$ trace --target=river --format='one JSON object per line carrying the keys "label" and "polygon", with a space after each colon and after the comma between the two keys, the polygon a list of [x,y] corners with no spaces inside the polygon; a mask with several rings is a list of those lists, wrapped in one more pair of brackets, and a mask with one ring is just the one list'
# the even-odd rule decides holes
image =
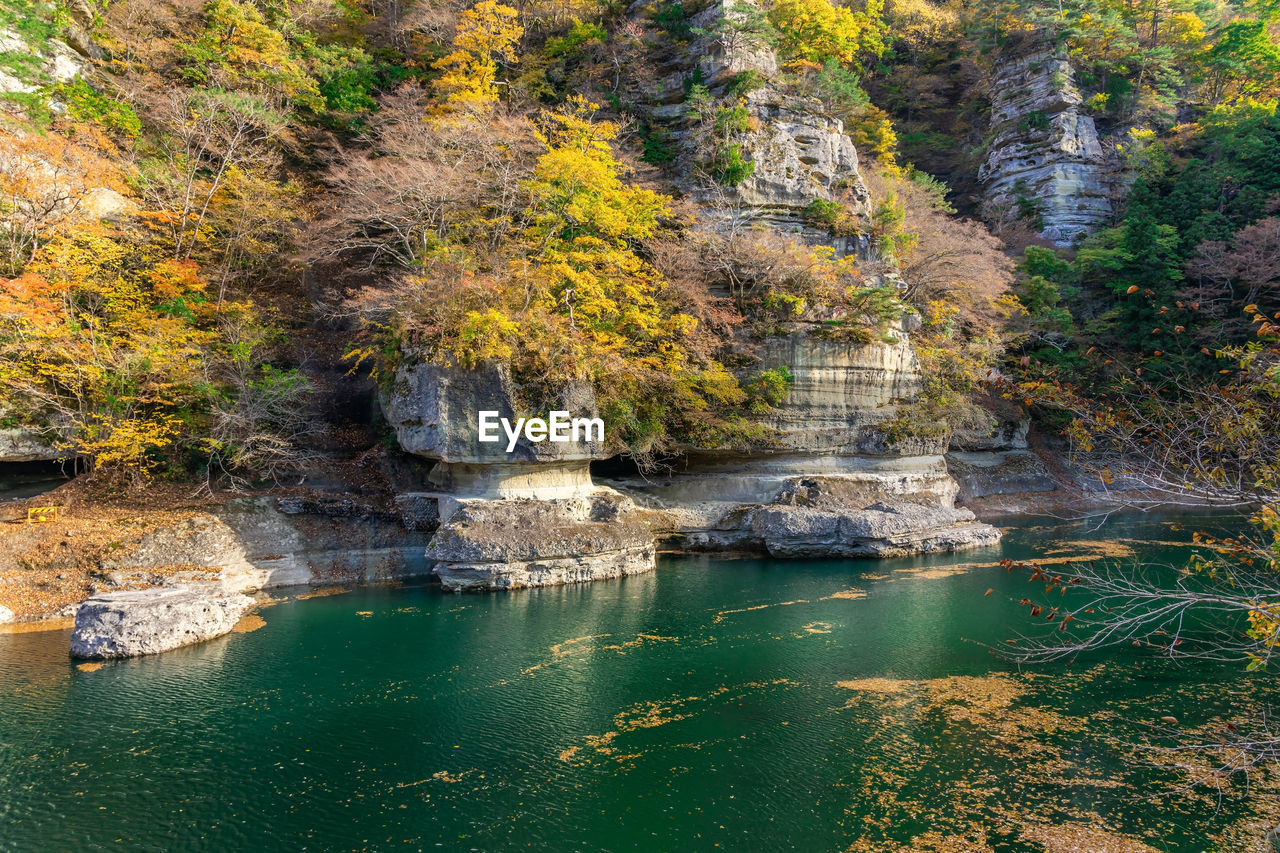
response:
{"label": "river", "polygon": [[1143,744],[1158,743],[1162,715],[1190,727],[1217,725],[1266,703],[1272,677],[1243,675],[1239,667],[1173,666],[1155,657],[1125,652],[1019,674],[990,650],[1027,627],[1026,576],[999,568],[999,559],[1182,561],[1194,527],[1223,520],[1119,515],[1104,521],[1017,520],[999,547],[964,554],[883,561],[782,561],[669,557],[654,574],[585,586],[478,596],[453,596],[426,582],[297,593],[261,611],[261,628],[159,656],[81,668],[68,660],[66,631],[0,635],[0,850],[522,849],[638,851],[711,850],[991,850],[1241,850],[1277,806],[1269,787],[1177,790],[1188,776]]}

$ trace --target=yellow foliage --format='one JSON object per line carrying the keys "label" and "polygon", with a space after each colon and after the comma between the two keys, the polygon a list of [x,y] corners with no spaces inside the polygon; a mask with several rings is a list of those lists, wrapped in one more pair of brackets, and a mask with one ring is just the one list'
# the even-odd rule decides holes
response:
{"label": "yellow foliage", "polygon": [[491,360],[506,360],[511,358],[514,352],[511,342],[518,335],[519,325],[496,309],[490,309],[484,312],[470,311],[466,313],[459,335],[458,355],[463,365],[472,368],[481,362]]}
{"label": "yellow foliage", "polygon": [[292,99],[312,108],[319,108],[323,103],[317,83],[293,54],[284,35],[266,22],[261,11],[251,3],[243,3],[238,0],[211,0],[205,7],[206,25],[199,38],[182,48],[194,65],[189,74],[201,83],[221,85],[228,89],[255,89]]}
{"label": "yellow foliage", "polygon": [[31,259],[42,242],[57,233],[91,218],[91,201],[94,193],[109,190],[123,192],[127,189],[118,170],[98,151],[55,133],[0,128],[0,225],[0,237],[4,243],[4,256],[0,270],[15,274]]}
{"label": "yellow foliage", "polygon": [[220,312],[204,299],[205,285],[194,262],[150,257],[147,247],[127,244],[102,226],[83,225],[52,236],[21,277],[0,284],[0,408],[28,423],[56,427],[63,446],[98,467],[130,472],[139,478],[171,456],[195,425],[191,419],[217,391],[211,375],[221,341],[220,322],[229,312],[252,313],[250,306],[228,302]]}
{"label": "yellow foliage", "polygon": [[779,34],[779,50],[784,58],[819,64],[832,57],[844,64],[852,64],[860,53],[878,55],[883,52],[880,14],[883,4],[877,0],[869,0],[864,12],[855,13],[843,6],[836,6],[826,0],[778,0],[768,12],[768,18]]}
{"label": "yellow foliage", "polygon": [[484,0],[461,14],[452,52],[434,63],[433,67],[443,72],[435,84],[437,92],[451,106],[466,109],[483,109],[499,100],[496,82],[499,61],[510,63],[517,61],[516,47],[524,31],[517,21],[518,13],[514,8],[489,0]]}

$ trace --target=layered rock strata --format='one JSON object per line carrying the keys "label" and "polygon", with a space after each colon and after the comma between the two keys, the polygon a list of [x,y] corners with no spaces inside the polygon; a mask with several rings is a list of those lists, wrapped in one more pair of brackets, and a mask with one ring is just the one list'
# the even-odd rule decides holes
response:
{"label": "layered rock strata", "polygon": [[[860,176],[858,152],[840,120],[825,113],[820,101],[783,91],[774,84],[779,70],[778,60],[766,42],[721,23],[744,15],[746,5],[736,0],[714,0],[688,22],[692,32],[702,34],[686,46],[655,50],[646,57],[646,66],[655,69],[654,77],[639,84],[633,98],[648,124],[675,139],[682,163],[675,182],[687,196],[701,203],[700,217],[707,227],[720,230],[751,225],[798,236],[808,241],[833,242],[829,235],[809,222],[803,212],[815,198],[830,201],[838,198],[867,214],[871,199]],[[748,131],[732,138],[752,165],[752,172],[734,187],[710,180],[700,162],[707,152],[698,150],[698,134],[691,132],[687,93],[691,83],[703,84],[712,96],[723,97],[746,76],[754,77],[754,87],[737,95],[748,116]],[[839,252],[868,254],[871,243],[864,234],[835,239]],[[652,12],[653,6],[637,1],[628,12],[639,24]]]}
{"label": "layered rock strata", "polygon": [[1046,44],[1012,47],[997,63],[992,88],[991,137],[988,153],[977,175],[985,186],[987,219],[999,219],[1014,215],[1032,215],[1038,220],[1043,237],[1065,247],[1109,221],[1113,213],[1112,197],[1117,171],[1114,155],[1103,148],[1093,118],[1086,114],[1069,60],[1059,48]]}
{"label": "layered rock strata", "polygon": [[120,588],[166,585],[211,584],[228,593],[310,584],[375,581],[427,573],[430,567],[422,555],[434,525],[429,518],[378,509],[350,498],[311,499],[297,498],[250,498],[233,501],[211,513],[198,513],[188,519],[154,529],[104,562],[97,573],[101,586]]}
{"label": "layered rock strata", "polygon": [[401,502],[423,508],[434,506],[439,526],[425,553],[445,588],[458,591],[509,589],[583,582],[651,571],[655,565],[655,549],[649,527],[636,512],[633,502],[591,480],[589,464],[605,454],[597,440],[569,442],[531,441],[522,435],[510,453],[506,436],[494,443],[479,443],[479,412],[490,411],[512,423],[537,411],[561,410],[573,417],[595,418],[595,396],[588,384],[568,382],[553,401],[530,402],[504,366],[489,364],[473,370],[421,362],[402,367],[392,390],[384,400],[384,411],[405,450],[436,461],[428,480],[434,490],[402,496]]}
{"label": "layered rock strata", "polygon": [[1030,424],[1028,418],[998,422],[986,433],[968,433],[953,435],[946,461],[950,473],[959,486],[959,498],[963,501],[1001,495],[1046,493],[1058,490],[1058,483],[1037,454],[1028,449],[1027,436]]}
{"label": "layered rock strata", "polygon": [[650,526],[639,517],[631,500],[603,491],[593,496],[546,500],[474,500],[464,502],[434,538],[427,551],[445,588],[457,591],[522,588],[576,583],[648,572],[654,568],[655,548]]}
{"label": "layered rock strata", "polygon": [[967,452],[954,452],[947,455],[948,468],[959,485],[961,499],[968,500],[999,495],[1043,493],[1057,490],[1057,483],[1038,456],[1030,450],[1014,450]]}
{"label": "layered rock strata", "polygon": [[689,453],[680,468],[667,475],[625,478],[611,483],[652,513],[664,547],[692,551],[762,551],[778,557],[875,557],[986,546],[999,539],[998,530],[975,521],[971,512],[953,506],[958,490],[944,460],[945,439],[890,440],[885,426],[920,389],[919,365],[902,331],[897,341],[860,344],[841,343],[797,334],[768,342],[765,365],[788,367],[793,378],[790,394],[768,421],[777,432],[776,447],[748,453]]}

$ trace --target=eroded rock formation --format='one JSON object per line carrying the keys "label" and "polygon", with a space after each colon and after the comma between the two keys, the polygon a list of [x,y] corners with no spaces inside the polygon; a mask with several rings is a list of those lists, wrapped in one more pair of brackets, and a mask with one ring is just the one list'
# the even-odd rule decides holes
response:
{"label": "eroded rock formation", "polygon": [[315,499],[286,497],[278,498],[246,498],[229,502],[212,513],[196,513],[187,519],[153,529],[103,562],[97,574],[103,586],[123,588],[162,585],[208,584],[224,592],[246,592],[277,587],[342,582],[368,582],[426,573],[430,569],[423,555],[434,520],[417,512],[383,510],[350,498]]}
{"label": "eroded rock formation", "polygon": [[437,461],[428,479],[435,491],[403,497],[420,505],[435,504],[440,526],[426,553],[445,587],[453,590],[506,589],[583,582],[651,571],[655,565],[655,551],[648,525],[637,516],[633,502],[591,480],[590,461],[605,456],[599,441],[533,442],[522,436],[510,453],[505,436],[493,443],[478,442],[479,411],[493,411],[511,422],[534,411],[562,410],[574,417],[596,417],[595,396],[587,383],[569,382],[552,401],[528,401],[503,365],[489,365],[470,370],[421,362],[403,367],[383,406],[404,450]]}
{"label": "eroded rock formation", "polygon": [[547,500],[467,501],[440,529],[427,551],[444,586],[452,590],[509,589],[574,583],[643,573],[654,568],[655,548],[650,526],[640,518],[631,499],[602,490],[590,496]]}
{"label": "eroded rock formation", "polygon": [[[502,446],[477,444],[477,412],[494,409],[508,418],[553,407],[595,414],[589,388],[571,383],[554,406],[528,401],[501,366],[469,371],[407,360],[383,405],[405,450],[438,461],[430,482],[439,491],[414,497],[437,502],[441,525],[427,552],[444,584],[451,589],[494,589],[576,582],[651,570],[655,537],[666,546],[688,550],[754,550],[781,556],[885,556],[978,546],[997,541],[1000,533],[953,504],[957,489],[943,458],[945,439],[892,439],[886,426],[920,390],[919,368],[904,319],[870,344],[819,335],[820,320],[800,321],[758,342],[759,369],[785,367],[793,380],[786,400],[764,421],[774,437],[748,453],[690,447],[670,474],[592,481],[588,463],[603,451],[596,445],[519,444],[511,455]],[[871,201],[858,169],[858,154],[839,121],[822,113],[820,104],[781,94],[766,83],[778,63],[759,42],[706,35],[686,48],[654,59],[660,73],[636,95],[649,108],[648,120],[672,135],[681,151],[677,184],[699,204],[700,227],[712,233],[748,223],[814,245],[832,245],[837,252],[880,261],[866,236],[835,238],[806,220],[805,210],[815,199],[844,201],[865,217]],[[709,184],[683,95],[690,73],[717,96],[743,71],[755,71],[767,81],[744,96],[748,130],[734,141],[754,166],[735,186]],[[701,31],[714,32],[716,17],[733,14],[731,2],[719,2],[692,21]],[[872,265],[891,281],[891,263]]]}
{"label": "eroded rock formation", "polygon": [[1000,538],[995,528],[976,522],[971,512],[954,507],[957,489],[944,460],[945,438],[891,440],[885,426],[919,392],[919,366],[905,337],[893,343],[842,344],[803,335],[790,335],[769,346],[769,362],[788,366],[794,378],[790,395],[769,420],[778,433],[777,446],[748,453],[690,452],[679,469],[665,476],[631,477],[611,483],[655,514],[655,526],[668,547],[698,551],[731,550],[764,551],[775,556],[883,556],[984,546]]}
{"label": "eroded rock formation", "polygon": [[0,462],[16,462],[51,461],[66,457],[67,453],[45,443],[36,432],[20,428],[0,429]]}
{"label": "eroded rock formation", "polygon": [[966,501],[999,495],[1044,493],[1057,491],[1058,484],[1039,456],[1028,448],[1029,418],[998,422],[986,433],[961,433],[952,436],[946,460],[949,471],[959,486],[959,497]]}
{"label": "eroded rock formation", "polygon": [[1044,238],[1066,247],[1110,220],[1113,213],[1112,198],[1117,171],[1114,155],[1102,146],[1093,118],[1086,114],[1070,62],[1063,51],[1052,44],[1036,43],[1012,45],[997,63],[992,87],[991,142],[978,176],[986,187],[986,212],[989,220],[1021,215],[1037,220]]}

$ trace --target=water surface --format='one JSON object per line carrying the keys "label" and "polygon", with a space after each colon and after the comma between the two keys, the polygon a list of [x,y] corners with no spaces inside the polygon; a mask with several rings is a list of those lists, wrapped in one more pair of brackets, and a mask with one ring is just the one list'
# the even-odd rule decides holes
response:
{"label": "water surface", "polygon": [[1128,653],[1019,675],[989,650],[1026,627],[1026,580],[995,565],[1001,558],[1182,560],[1196,520],[1139,516],[1081,523],[1019,521],[999,547],[957,555],[886,561],[782,561],[667,558],[655,574],[586,586],[480,596],[454,596],[426,583],[353,589],[270,606],[261,629],[163,655],[80,670],[66,658],[67,632],[0,635],[0,849],[96,850],[410,849],[685,850],[1237,850],[1270,806],[1238,785],[1169,794],[1186,774],[1138,748],[1161,716],[1176,715],[1182,726],[1214,726],[1265,702],[1269,681],[1239,676],[1237,668],[1176,667]]}

